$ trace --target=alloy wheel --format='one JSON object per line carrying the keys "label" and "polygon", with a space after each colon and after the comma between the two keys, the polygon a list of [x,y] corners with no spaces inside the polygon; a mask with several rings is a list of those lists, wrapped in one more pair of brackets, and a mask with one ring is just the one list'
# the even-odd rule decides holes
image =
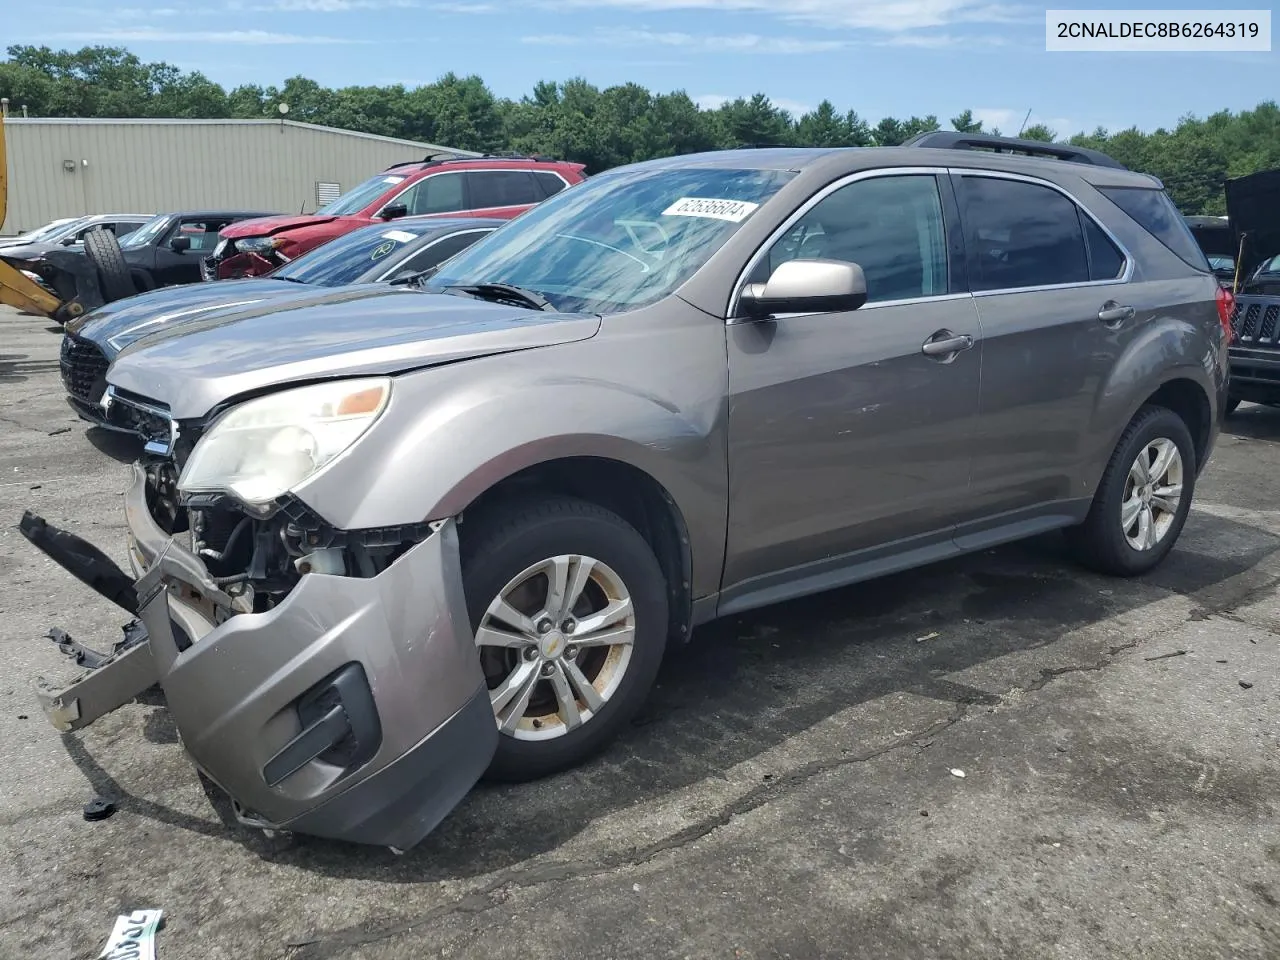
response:
{"label": "alloy wheel", "polygon": [[487,607],[475,635],[498,728],[503,733],[520,740],[546,740],[566,735],[596,717],[620,685],[631,659],[635,637],[635,616],[631,596],[621,578],[609,566],[589,556],[566,553],[534,564],[512,578]]}
{"label": "alloy wheel", "polygon": [[1146,443],[1129,469],[1120,510],[1120,522],[1127,542],[1133,549],[1141,551],[1152,550],[1160,544],[1173,526],[1181,504],[1183,488],[1183,461],[1176,444],[1168,438],[1158,438]]}

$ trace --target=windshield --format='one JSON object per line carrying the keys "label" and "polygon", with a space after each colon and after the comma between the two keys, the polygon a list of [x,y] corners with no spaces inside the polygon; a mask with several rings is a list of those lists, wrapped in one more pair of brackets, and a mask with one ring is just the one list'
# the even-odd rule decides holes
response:
{"label": "windshield", "polygon": [[407,177],[398,175],[380,175],[366,181],[330,203],[318,209],[315,214],[335,216],[356,214],[394,186],[403,182]]}
{"label": "windshield", "polygon": [[90,218],[84,217],[49,224],[27,234],[21,235],[23,239],[30,242],[55,241],[61,237],[73,234],[79,225]]}
{"label": "windshield", "polygon": [[166,215],[160,215],[153,218],[131,233],[119,240],[119,246],[124,249],[130,249],[148,246],[165,231],[170,223],[170,217]]}
{"label": "windshield", "polygon": [[795,175],[786,171],[729,169],[714,167],[667,168],[642,167],[599,175],[538,205],[447,262],[431,279],[428,289],[498,283],[514,285],[545,297],[555,309],[563,312],[618,313],[658,301],[677,288],[708,260],[754,211]]}
{"label": "windshield", "polygon": [[428,231],[439,228],[439,223],[398,220],[394,226],[381,224],[359,229],[329,242],[274,270],[270,275],[274,278],[327,286],[335,286],[352,282],[376,263],[383,262]]}
{"label": "windshield", "polygon": [[1257,275],[1280,273],[1280,255],[1278,255],[1263,263],[1257,271]]}
{"label": "windshield", "polygon": [[1216,271],[1230,270],[1234,268],[1234,258],[1229,256],[1213,255],[1209,255],[1208,258],[1211,268]]}

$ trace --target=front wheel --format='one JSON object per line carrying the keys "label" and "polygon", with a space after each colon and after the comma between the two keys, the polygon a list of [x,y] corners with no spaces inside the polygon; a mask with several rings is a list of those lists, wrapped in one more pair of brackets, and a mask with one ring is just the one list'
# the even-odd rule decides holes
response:
{"label": "front wheel", "polygon": [[1147,406],[1136,415],[1120,439],[1104,473],[1085,523],[1066,532],[1069,542],[1081,563],[1099,572],[1119,576],[1137,576],[1157,567],[1173,547],[1189,514],[1196,476],[1196,454],[1189,431],[1181,417],[1165,407]]}
{"label": "front wheel", "polygon": [[646,540],[622,518],[591,503],[566,497],[515,504],[476,520],[476,529],[463,530],[463,579],[472,626],[500,738],[486,778],[511,782],[532,779],[578,764],[606,746],[638,711],[653,684],[664,652],[668,626],[667,589],[661,569]]}

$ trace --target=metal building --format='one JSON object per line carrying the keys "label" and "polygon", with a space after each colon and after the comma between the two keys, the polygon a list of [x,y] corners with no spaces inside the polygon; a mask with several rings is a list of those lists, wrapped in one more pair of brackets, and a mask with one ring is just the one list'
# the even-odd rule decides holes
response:
{"label": "metal building", "polygon": [[469,151],[285,120],[243,120],[10,118],[5,121],[8,159],[8,216],[0,228],[0,235],[11,235],[38,227],[54,219],[96,213],[150,213],[187,208],[228,208],[278,210],[283,213],[309,212],[395,162],[419,159],[434,154],[477,156]]}

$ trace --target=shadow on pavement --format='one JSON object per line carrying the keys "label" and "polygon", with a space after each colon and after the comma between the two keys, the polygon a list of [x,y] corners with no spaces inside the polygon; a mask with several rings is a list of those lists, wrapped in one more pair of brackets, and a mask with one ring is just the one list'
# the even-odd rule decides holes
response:
{"label": "shadow on pavement", "polygon": [[94,426],[87,426],[86,437],[98,451],[120,463],[131,464],[141,456],[144,444],[143,440],[135,435],[117,432]]}
{"label": "shadow on pavement", "polygon": [[33,376],[44,375],[58,371],[58,360],[31,360],[27,354],[0,354],[0,384],[24,383]]}
{"label": "shadow on pavement", "polygon": [[1267,440],[1280,439],[1280,408],[1244,403],[1223,422],[1223,432],[1236,437]]}
{"label": "shadow on pavement", "polygon": [[[1047,646],[1072,631],[1155,601],[1165,592],[1195,595],[1249,569],[1280,548],[1280,536],[1206,513],[1193,515],[1176,550],[1156,572],[1133,582],[1091,576],[1072,564],[1059,537],[1052,535],[715,622],[701,629],[689,645],[671,651],[647,706],[628,732],[593,763],[545,780],[516,786],[479,785],[445,821],[416,848],[398,857],[385,850],[298,837],[282,843],[236,825],[225,798],[209,791],[226,831],[260,856],[334,877],[411,884],[463,878],[501,870],[558,847],[598,818],[720,775],[850,706],[902,691],[951,703],[988,702],[985,692],[946,680],[947,675],[1008,654]],[[136,814],[206,835],[212,825],[124,791],[74,738],[68,737],[68,751],[93,785]],[[148,739],[164,742],[174,734],[159,716],[146,724]],[[925,644],[915,639],[937,633]]]}

